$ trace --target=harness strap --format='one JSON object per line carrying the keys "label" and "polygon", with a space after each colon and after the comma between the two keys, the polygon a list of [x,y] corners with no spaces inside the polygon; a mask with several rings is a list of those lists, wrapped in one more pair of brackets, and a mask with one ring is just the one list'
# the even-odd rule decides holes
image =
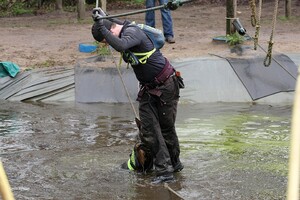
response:
{"label": "harness strap", "polygon": [[175,71],[175,70],[171,64],[169,63],[168,59],[165,58],[166,64],[165,62],[165,66],[161,72],[154,78],[153,82],[158,85],[164,83]]}
{"label": "harness strap", "polygon": [[133,52],[132,52],[135,56],[139,57],[142,56],[144,57],[138,58],[138,59],[141,64],[145,64],[146,63],[148,58],[156,51],[156,48],[154,48],[154,49],[148,52],[139,53]]}
{"label": "harness strap", "polygon": [[173,74],[174,74],[175,70],[173,67],[165,57],[166,62],[164,67],[162,71],[156,76],[152,82],[143,84],[139,92],[138,91],[138,96],[137,101],[140,101],[142,97],[146,90],[149,94],[160,97],[162,93],[157,87],[167,81],[169,77]]}

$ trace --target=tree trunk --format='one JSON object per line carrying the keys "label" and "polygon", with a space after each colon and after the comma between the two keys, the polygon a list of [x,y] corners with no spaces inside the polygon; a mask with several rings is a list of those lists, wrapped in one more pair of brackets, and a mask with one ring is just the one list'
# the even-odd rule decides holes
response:
{"label": "tree trunk", "polygon": [[85,15],[85,0],[78,0],[77,3],[77,10],[78,16],[77,14],[78,20],[80,20],[84,19]]}
{"label": "tree trunk", "polygon": [[38,7],[39,10],[42,6],[42,0],[39,0],[37,1]]}
{"label": "tree trunk", "polygon": [[61,12],[62,10],[63,12],[62,0],[56,0],[56,10]]}
{"label": "tree trunk", "polygon": [[286,0],[285,3],[285,8],[286,6],[285,13],[285,17],[288,19],[290,19],[291,15],[291,0]]}
{"label": "tree trunk", "polygon": [[236,0],[226,0],[226,35],[231,35],[234,31],[234,29],[232,23],[233,19],[236,17],[236,9],[235,11],[236,7]]}

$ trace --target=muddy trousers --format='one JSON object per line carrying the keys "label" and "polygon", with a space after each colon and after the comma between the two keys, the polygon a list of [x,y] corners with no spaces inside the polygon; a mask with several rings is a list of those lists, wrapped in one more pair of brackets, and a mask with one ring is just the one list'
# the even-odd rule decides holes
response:
{"label": "muddy trousers", "polygon": [[179,157],[180,152],[178,139],[177,134],[175,128],[175,123],[177,111],[177,106],[179,98],[179,89],[177,79],[173,76],[168,79],[165,83],[157,88],[162,92],[160,96],[153,95],[146,91],[144,93],[139,103],[139,113],[141,122],[140,139],[145,146],[150,149],[152,154],[154,158],[153,162],[157,175],[162,175],[173,171],[173,166],[180,162]]}

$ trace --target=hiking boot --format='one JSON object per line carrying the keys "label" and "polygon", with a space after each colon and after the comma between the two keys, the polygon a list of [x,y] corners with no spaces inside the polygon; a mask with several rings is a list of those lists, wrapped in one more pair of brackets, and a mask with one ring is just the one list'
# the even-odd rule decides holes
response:
{"label": "hiking boot", "polygon": [[172,173],[167,173],[169,174],[161,175],[156,177],[152,180],[151,184],[157,184],[166,183],[171,181],[174,180],[174,177]]}
{"label": "hiking boot", "polygon": [[168,37],[166,37],[166,42],[171,43],[169,44],[174,43],[175,43],[175,41],[174,37],[170,36]]}
{"label": "hiking boot", "polygon": [[174,172],[178,172],[183,171],[181,170],[185,167],[184,166],[181,162],[179,162],[172,168],[174,168]]}

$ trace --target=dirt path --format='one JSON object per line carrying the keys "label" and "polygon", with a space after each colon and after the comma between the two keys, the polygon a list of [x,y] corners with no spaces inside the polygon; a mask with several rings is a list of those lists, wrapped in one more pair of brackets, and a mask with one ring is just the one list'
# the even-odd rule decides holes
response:
{"label": "dirt path", "polygon": [[[9,18],[0,18],[0,36],[1,40],[0,47],[1,52],[0,61],[10,61],[18,64],[21,68],[55,66],[61,66],[74,65],[79,59],[92,56],[89,54],[78,52],[78,43],[94,42],[90,30],[92,23],[90,12],[86,12],[86,19],[79,23],[77,22],[76,13],[65,13],[61,14],[55,13],[27,17]],[[206,56],[210,53],[215,53],[227,51],[229,45],[217,43],[212,40],[215,36],[225,35],[225,22],[226,10],[225,6],[209,5],[200,5],[186,4],[173,12],[174,29],[176,41],[176,44],[166,44],[162,50],[168,58],[173,59],[181,58]],[[293,18],[289,21],[283,20],[284,12],[284,2],[280,2],[279,11],[274,37],[274,47],[273,52],[292,53],[300,53],[300,13],[295,10],[300,8],[295,5],[292,12]],[[264,3],[262,11],[262,16],[260,36],[260,44],[265,48],[270,37],[273,11],[273,3]],[[238,6],[238,16],[250,35],[254,36],[255,30],[250,23],[250,10],[248,5]],[[144,23],[144,14],[127,17],[140,23]],[[159,12],[156,12],[158,29],[162,27]],[[126,12],[130,10],[109,10],[109,13],[114,14]],[[253,46],[252,41],[245,44]]]}

